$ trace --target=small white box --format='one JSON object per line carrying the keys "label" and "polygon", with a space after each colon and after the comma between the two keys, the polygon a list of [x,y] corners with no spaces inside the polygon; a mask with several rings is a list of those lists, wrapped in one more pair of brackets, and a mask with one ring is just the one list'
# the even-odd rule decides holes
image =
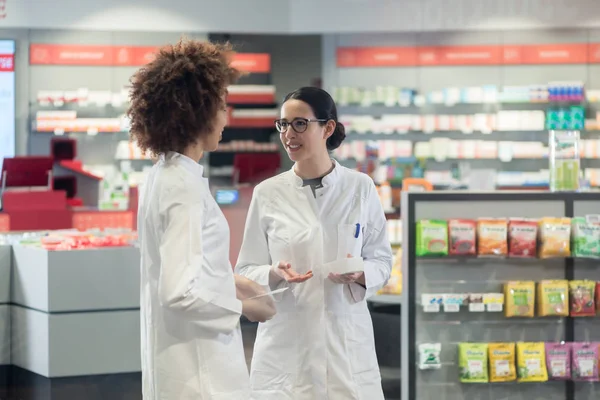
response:
{"label": "small white box", "polygon": [[360,257],[352,257],[354,258],[349,258],[337,260],[331,262],[324,265],[324,269],[328,275],[330,273],[339,274],[347,274],[359,272],[364,272],[364,260]]}

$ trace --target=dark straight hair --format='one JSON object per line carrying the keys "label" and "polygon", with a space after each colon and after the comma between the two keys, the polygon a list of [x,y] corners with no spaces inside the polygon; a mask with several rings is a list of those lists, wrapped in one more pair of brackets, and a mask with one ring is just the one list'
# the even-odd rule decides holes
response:
{"label": "dark straight hair", "polygon": [[[333,133],[327,140],[326,145],[328,150],[331,151],[339,147],[346,137],[345,128],[338,120],[337,107],[332,97],[325,90],[315,87],[302,87],[288,94],[284,99],[284,103],[290,99],[294,99],[302,101],[308,104],[311,108],[316,118],[329,121],[332,120],[337,124]],[[325,122],[321,122],[320,125],[325,125]]]}

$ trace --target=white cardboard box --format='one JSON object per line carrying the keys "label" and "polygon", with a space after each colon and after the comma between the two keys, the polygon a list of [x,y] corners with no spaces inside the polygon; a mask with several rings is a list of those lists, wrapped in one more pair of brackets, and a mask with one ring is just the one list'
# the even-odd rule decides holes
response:
{"label": "white cardboard box", "polygon": [[49,251],[39,248],[17,245],[13,246],[14,262],[12,276],[13,303],[48,312],[64,312],[132,309],[139,308],[140,290],[140,268],[139,249],[132,247],[112,248],[66,251]]}
{"label": "white cardboard box", "polygon": [[48,378],[137,372],[141,371],[140,344],[140,312],[136,311],[86,312],[50,314],[18,306],[11,306],[12,322],[12,364]]}
{"label": "white cardboard box", "polygon": [[0,365],[9,365],[11,362],[11,336],[10,313],[10,305],[0,305]]}

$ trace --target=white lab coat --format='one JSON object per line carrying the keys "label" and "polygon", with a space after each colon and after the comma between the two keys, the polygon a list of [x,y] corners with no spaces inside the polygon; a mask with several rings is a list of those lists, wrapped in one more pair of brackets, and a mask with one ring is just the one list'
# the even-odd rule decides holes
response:
{"label": "white lab coat", "polygon": [[[251,368],[251,400],[384,400],[375,348],[372,323],[365,299],[374,294],[385,285],[391,273],[392,257],[391,247],[387,237],[386,219],[373,182],[367,175],[343,167],[336,163],[332,172],[323,178],[323,188],[317,190],[315,199],[310,187],[302,187],[302,180],[291,170],[261,183],[255,189],[246,223],[243,243],[235,271],[263,285],[269,285],[269,270],[280,261],[288,261],[299,274],[313,269],[313,278],[301,284],[290,284],[291,290],[285,291],[276,304],[277,313],[272,320],[259,325]],[[331,282],[327,277],[332,263],[348,262],[347,254],[364,259],[366,290],[358,284],[343,285]],[[360,225],[357,239],[356,224]],[[289,285],[284,281],[276,286]]]}
{"label": "white lab coat", "polygon": [[211,195],[207,181],[202,175],[204,169],[198,163],[183,155],[171,152],[161,156],[144,183],[139,205],[138,224],[141,255],[141,326],[143,399],[151,400],[248,400],[248,371],[245,359],[239,322],[242,306],[237,298],[233,273],[229,260],[229,229],[226,219]]}

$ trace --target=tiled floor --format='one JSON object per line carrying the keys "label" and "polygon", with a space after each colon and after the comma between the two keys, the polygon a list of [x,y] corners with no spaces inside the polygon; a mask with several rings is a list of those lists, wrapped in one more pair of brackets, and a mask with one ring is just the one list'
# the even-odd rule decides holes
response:
{"label": "tiled floor", "polygon": [[[140,373],[85,377],[70,378],[48,379],[15,367],[0,367],[0,400],[142,400],[141,391],[141,377]],[[249,363],[252,356],[252,348],[256,333],[256,324],[242,324],[246,357]],[[382,376],[392,375],[388,383],[384,383],[384,389],[387,385],[386,396],[390,396],[389,400],[399,400],[399,387],[395,382],[396,370],[382,369]]]}

